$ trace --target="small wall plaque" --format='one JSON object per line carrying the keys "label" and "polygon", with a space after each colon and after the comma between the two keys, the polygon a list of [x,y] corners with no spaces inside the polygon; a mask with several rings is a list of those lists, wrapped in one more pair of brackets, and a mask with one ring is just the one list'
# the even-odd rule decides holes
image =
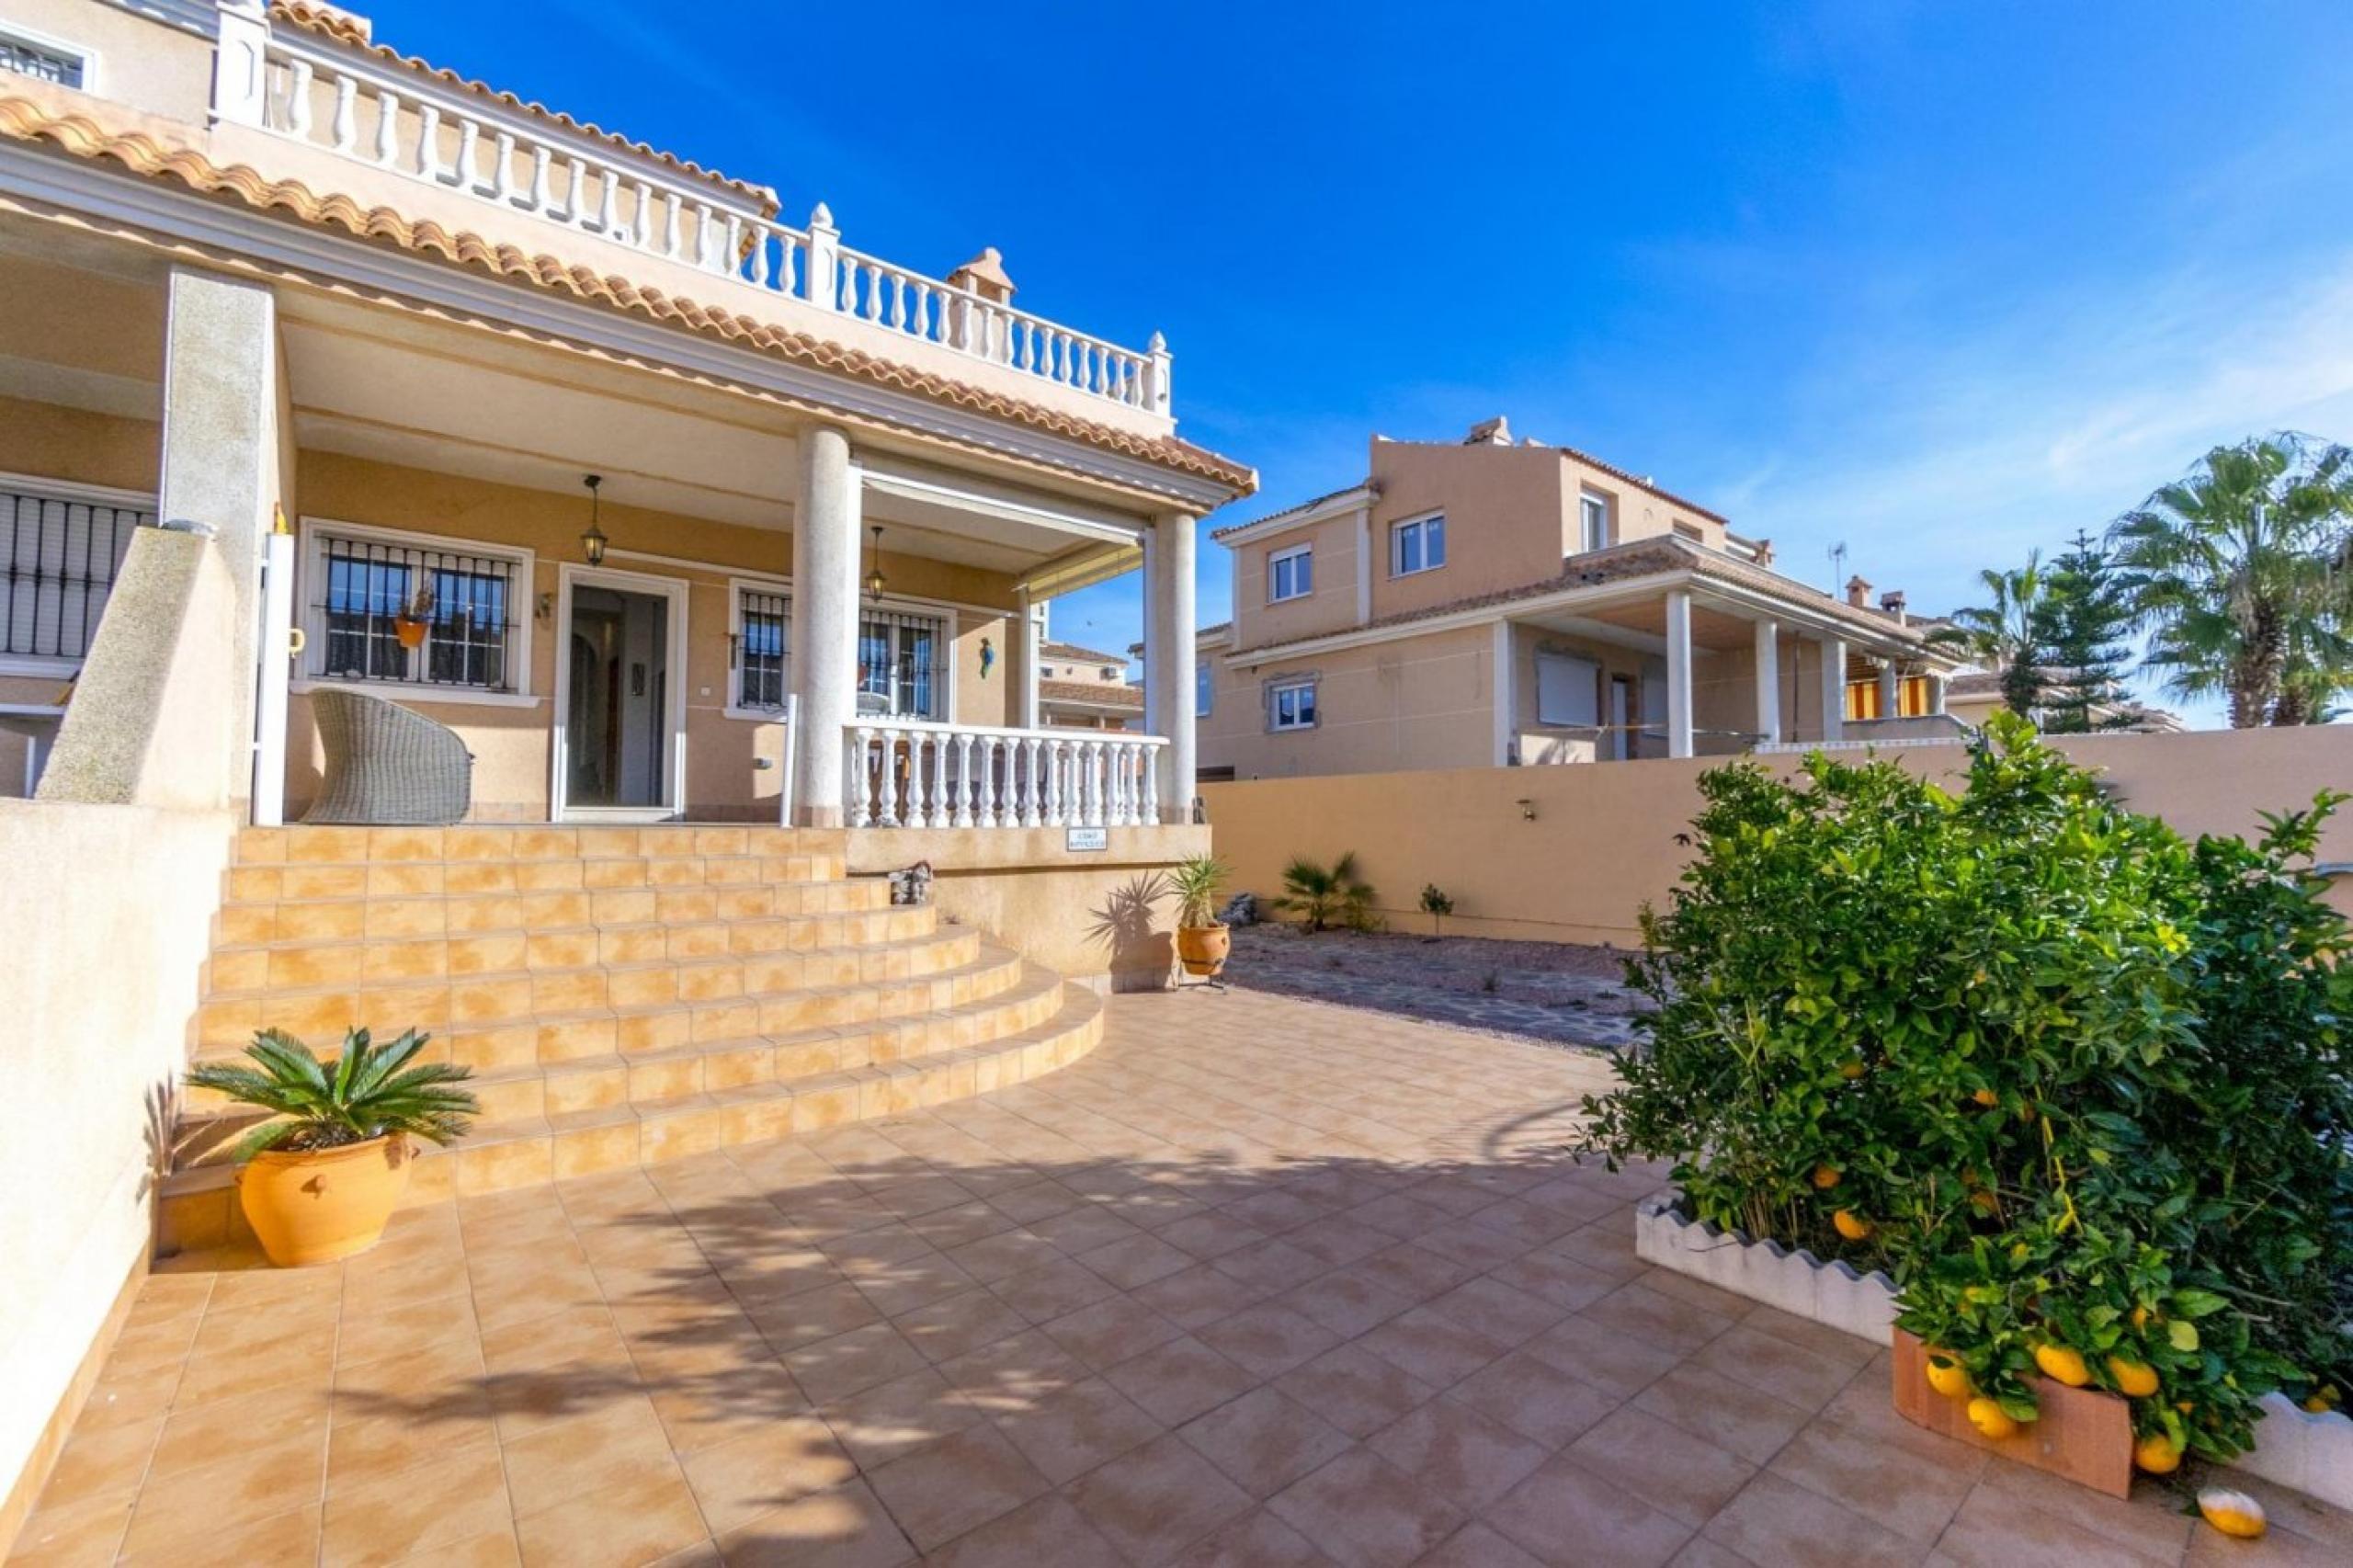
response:
{"label": "small wall plaque", "polygon": [[1068,852],[1107,851],[1108,845],[1108,827],[1079,827],[1066,828],[1065,847]]}

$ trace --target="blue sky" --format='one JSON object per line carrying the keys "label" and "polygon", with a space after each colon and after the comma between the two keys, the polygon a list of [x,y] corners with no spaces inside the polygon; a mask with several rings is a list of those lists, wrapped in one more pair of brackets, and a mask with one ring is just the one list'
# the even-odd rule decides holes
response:
{"label": "blue sky", "polygon": [[[1263,494],[1215,520],[1233,521],[1361,478],[1368,435],[1444,439],[1498,412],[1520,433],[1587,449],[1726,513],[1744,532],[1774,538],[1784,569],[1826,583],[1834,543],[1861,574],[1930,610],[1969,601],[1974,573],[2104,524],[2218,442],[2284,426],[2353,440],[2353,7],[2338,4],[2066,4],[1251,5],[517,6],[376,0],[381,39],[779,190],[788,219],[825,199],[851,245],[938,273],[993,243],[1033,310],[1123,342],[1168,334],[1182,433],[1260,468]],[[1137,635],[1133,580],[1057,603],[1056,633],[1115,648]],[[1202,618],[1221,619],[1228,589],[1223,551],[1203,548]]]}

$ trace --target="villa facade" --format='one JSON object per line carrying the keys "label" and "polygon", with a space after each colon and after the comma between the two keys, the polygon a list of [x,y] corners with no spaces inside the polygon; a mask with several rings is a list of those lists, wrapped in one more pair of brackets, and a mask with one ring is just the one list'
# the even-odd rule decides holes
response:
{"label": "villa facade", "polygon": [[1905,619],[1900,594],[1874,605],[1859,578],[1838,598],[1775,570],[1770,542],[1741,537],[1716,513],[1574,449],[1514,439],[1501,418],[1450,444],[1373,439],[1363,483],[1214,534],[1233,557],[1232,618],[1198,633],[1194,699],[1204,776],[1223,778],[1585,762],[1734,753],[1789,744],[1957,733],[1941,698],[1955,662]]}

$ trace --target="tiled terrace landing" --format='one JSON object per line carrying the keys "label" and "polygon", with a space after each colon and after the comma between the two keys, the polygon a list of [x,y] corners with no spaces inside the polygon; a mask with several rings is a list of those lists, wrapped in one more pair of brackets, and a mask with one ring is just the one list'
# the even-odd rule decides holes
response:
{"label": "tiled terrace landing", "polygon": [[406,1211],[378,1251],[337,1267],[275,1273],[241,1256],[181,1256],[150,1280],[20,1547],[25,1562],[565,1563],[1108,1564],[1940,1563],[2347,1562],[2353,1522],[2271,1492],[2272,1539],[2241,1549],[2177,1515],[2154,1489],[2126,1506],[2046,1481],[1905,1426],[1889,1411],[1883,1353],[1643,1266],[1631,1256],[1629,1207],[1655,1178],[1568,1166],[1540,1153],[1605,1072],[1595,1059],[1260,994],[1119,997],[1108,1044],[1085,1062],[1010,1090],[850,1130]]}

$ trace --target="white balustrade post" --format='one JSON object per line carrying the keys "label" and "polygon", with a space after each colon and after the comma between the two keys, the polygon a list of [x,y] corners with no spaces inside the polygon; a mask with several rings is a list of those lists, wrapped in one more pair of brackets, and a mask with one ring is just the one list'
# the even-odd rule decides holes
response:
{"label": "white balustrade post", "polygon": [[494,201],[503,203],[510,199],[513,193],[513,160],[516,142],[512,133],[501,131],[494,137],[493,152],[494,166],[491,172],[489,196]]}
{"label": "white balustrade post", "polygon": [[338,73],[335,84],[335,93],[331,120],[332,144],[335,152],[348,155],[355,150],[357,136],[355,101],[358,85],[355,78]]}
{"label": "white balustrade post", "polygon": [[267,50],[269,33],[267,0],[221,0],[218,8],[211,106],[212,119],[262,128],[267,121]]}
{"label": "white balustrade post", "polygon": [[967,827],[974,825],[973,796],[977,785],[971,767],[974,737],[968,734],[956,737],[956,751],[958,761],[958,777],[952,794],[951,826]]}
{"label": "white balustrade post", "polygon": [[314,72],[309,61],[297,59],[291,63],[284,118],[284,129],[299,139],[307,139],[312,126],[311,89]]}
{"label": "white balustrade post", "polygon": [[380,89],[376,97],[377,112],[375,160],[380,166],[392,168],[398,159],[398,135],[401,100],[397,94],[389,89]]}
{"label": "white balustrade post", "polygon": [[1064,743],[1057,739],[1041,742],[1045,758],[1045,793],[1043,826],[1062,826],[1065,821],[1065,799],[1063,778],[1063,756]]}
{"label": "white balustrade post", "polygon": [[1143,793],[1143,802],[1140,821],[1144,825],[1153,825],[1160,823],[1159,801],[1157,784],[1159,747],[1148,744],[1140,748],[1142,754],[1141,770]]}
{"label": "white balustrade post", "polygon": [[872,728],[861,726],[855,731],[845,778],[849,801],[848,826],[864,828],[873,822],[873,814],[870,801],[869,775],[875,732]]}
{"label": "white balustrade post", "polygon": [[428,182],[438,183],[442,177],[439,149],[440,112],[438,107],[428,102],[419,105],[419,133],[416,173]]}
{"label": "white balustrade post", "polygon": [[478,187],[480,180],[478,151],[481,127],[478,121],[469,118],[459,121],[459,143],[453,165],[451,184],[461,192],[472,192]]}
{"label": "white balustrade post", "polygon": [[829,208],[821,201],[813,210],[808,225],[809,242],[806,295],[809,302],[825,311],[837,311],[840,307],[838,292],[838,229],[835,226]]}
{"label": "white balustrade post", "polygon": [[1044,742],[1036,737],[1020,742],[1019,750],[1026,763],[1018,794],[1019,822],[1023,827],[1039,827],[1044,823],[1044,792],[1041,767]]}

